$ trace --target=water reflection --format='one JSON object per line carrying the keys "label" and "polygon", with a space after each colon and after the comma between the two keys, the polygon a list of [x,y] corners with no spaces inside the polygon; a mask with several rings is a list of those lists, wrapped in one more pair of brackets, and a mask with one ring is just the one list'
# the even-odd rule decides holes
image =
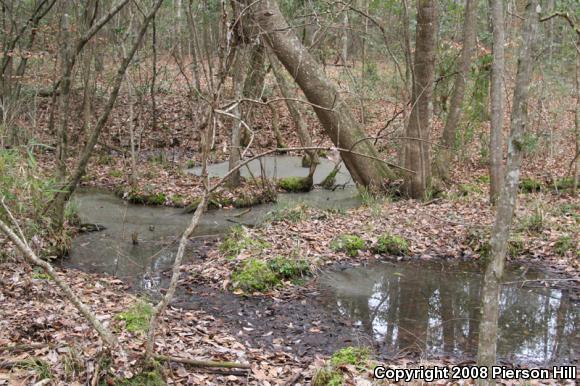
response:
{"label": "water reflection", "polygon": [[[476,265],[465,263],[428,263],[381,264],[327,273],[321,279],[324,298],[328,306],[336,309],[343,315],[352,319],[373,338],[382,352],[389,355],[410,351],[429,355],[450,354],[476,356],[480,311],[480,294],[483,276]],[[503,286],[501,291],[498,345],[498,356],[509,361],[543,364],[554,363],[573,363],[578,362],[580,309],[578,305],[570,302],[567,292],[545,288],[524,289],[515,284]],[[541,278],[541,273],[512,270],[506,273],[505,282]]]}

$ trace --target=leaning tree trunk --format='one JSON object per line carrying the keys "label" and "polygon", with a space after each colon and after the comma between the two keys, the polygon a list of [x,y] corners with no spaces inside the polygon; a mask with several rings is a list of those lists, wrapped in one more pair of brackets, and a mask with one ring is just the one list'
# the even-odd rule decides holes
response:
{"label": "leaning tree trunk", "polygon": [[324,74],[321,67],[304,46],[300,42],[296,34],[283,17],[275,0],[251,1],[244,1],[251,9],[251,20],[261,35],[280,61],[294,78],[313,107],[323,127],[337,148],[351,149],[351,153],[343,151],[341,155],[354,180],[358,183],[365,186],[380,186],[385,178],[395,178],[395,174],[382,162],[377,159],[378,155],[371,141],[362,130],[334,84]]}
{"label": "leaning tree trunk", "polygon": [[532,53],[533,38],[535,33],[537,0],[529,0],[527,4],[526,20],[522,34],[522,43],[521,43],[511,117],[511,123],[506,174],[497,205],[496,218],[491,237],[491,260],[488,264],[485,275],[482,299],[482,318],[480,324],[480,329],[478,353],[478,364],[489,368],[496,364],[496,351],[499,310],[500,281],[503,274],[509,234],[517,197],[523,141],[527,123],[527,109],[529,86],[531,81],[533,64]]}
{"label": "leaning tree trunk", "polygon": [[449,171],[452,160],[456,142],[457,128],[460,121],[465,92],[466,82],[469,72],[473,54],[475,48],[476,28],[476,22],[475,13],[477,6],[477,0],[466,0],[463,30],[463,44],[459,66],[455,81],[449,113],[445,125],[441,142],[444,147],[438,153],[435,164],[435,173],[440,177],[444,179],[448,179]]}
{"label": "leaning tree trunk", "polygon": [[[278,61],[273,55],[269,55],[270,63],[272,67],[272,71],[276,79],[279,88],[282,95],[285,99],[286,105],[289,111],[302,146],[305,147],[312,147],[312,138],[300,111],[300,108],[296,100],[296,96],[291,92],[290,86],[284,76],[283,70]],[[318,154],[313,150],[308,150],[303,160],[303,166],[309,166],[319,163]]]}
{"label": "leaning tree trunk", "polygon": [[431,179],[430,152],[429,146],[430,130],[432,114],[432,100],[434,81],[438,15],[437,4],[436,0],[417,0],[417,23],[416,44],[413,75],[413,87],[412,94],[413,106],[407,127],[407,141],[405,147],[405,166],[416,173],[409,175],[405,185],[406,194],[410,197],[420,199],[424,198]]}
{"label": "leaning tree trunk", "polygon": [[490,131],[490,162],[489,166],[490,178],[490,202],[495,203],[499,195],[501,184],[503,177],[503,141],[502,136],[504,108],[504,70],[505,66],[504,51],[505,33],[504,29],[503,0],[490,0],[490,5],[491,23],[493,31],[493,58],[491,74],[490,105],[491,114]]}

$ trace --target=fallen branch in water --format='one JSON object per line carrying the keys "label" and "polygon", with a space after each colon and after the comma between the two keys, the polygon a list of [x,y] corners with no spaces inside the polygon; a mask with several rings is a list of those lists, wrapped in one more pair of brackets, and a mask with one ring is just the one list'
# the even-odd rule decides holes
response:
{"label": "fallen branch in water", "polygon": [[160,355],[156,355],[154,358],[159,361],[169,362],[173,362],[185,364],[196,367],[213,367],[217,368],[240,369],[250,369],[250,364],[246,363],[213,361],[197,360],[168,356]]}

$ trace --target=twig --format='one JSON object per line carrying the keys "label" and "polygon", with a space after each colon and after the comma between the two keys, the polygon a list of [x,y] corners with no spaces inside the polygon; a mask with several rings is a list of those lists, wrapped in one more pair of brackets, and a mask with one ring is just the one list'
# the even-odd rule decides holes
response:
{"label": "twig", "polygon": [[73,291],[70,286],[59,277],[53,267],[48,262],[41,260],[21,238],[13,232],[11,228],[0,219],[0,229],[15,245],[29,262],[42,268],[50,277],[62,291],[65,295],[83,316],[89,321],[106,344],[112,348],[116,348],[118,344],[116,337],[101,323],[93,313],[81,300]]}
{"label": "twig", "polygon": [[218,368],[241,369],[250,369],[250,364],[246,363],[213,361],[197,360],[161,355],[156,355],[154,358],[157,360],[167,362],[174,362],[181,363],[196,367],[214,367]]}

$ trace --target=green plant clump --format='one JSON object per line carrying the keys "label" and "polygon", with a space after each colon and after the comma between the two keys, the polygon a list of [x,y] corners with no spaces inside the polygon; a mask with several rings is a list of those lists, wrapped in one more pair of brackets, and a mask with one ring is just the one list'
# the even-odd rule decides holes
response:
{"label": "green plant clump", "polygon": [[250,258],[244,262],[240,269],[237,270],[232,273],[232,279],[234,288],[238,288],[250,292],[263,292],[273,288],[279,284],[280,280],[276,274],[268,264],[261,260]]}
{"label": "green plant clump", "polygon": [[312,382],[312,386],[342,386],[344,381],[342,373],[337,370],[329,368],[322,368],[317,370],[313,377]]}
{"label": "green plant clump", "polygon": [[227,237],[219,244],[219,251],[224,254],[226,258],[234,259],[243,251],[259,252],[270,246],[270,244],[260,239],[251,237],[243,226],[235,226],[230,231]]}
{"label": "green plant clump", "polygon": [[273,222],[278,222],[287,221],[292,223],[296,223],[306,218],[307,212],[307,205],[302,204],[292,207],[284,207],[273,211],[269,213],[267,217],[268,221]]}
{"label": "green plant clump", "polygon": [[354,257],[358,255],[359,251],[365,249],[365,241],[357,235],[344,234],[336,237],[331,241],[330,246],[333,251],[338,252],[346,252],[349,256]]}
{"label": "green plant clump", "polygon": [[398,235],[387,233],[383,233],[378,239],[376,243],[373,248],[374,253],[384,253],[392,255],[400,256],[407,255],[410,249],[409,242],[404,238]]}
{"label": "green plant clump", "polygon": [[278,256],[269,262],[269,265],[272,270],[280,279],[287,280],[291,280],[297,278],[302,277],[310,273],[310,267],[307,261],[303,259],[293,259],[281,256]]}
{"label": "green plant clump", "polygon": [[531,193],[540,191],[542,189],[542,185],[541,182],[536,180],[532,178],[526,178],[522,179],[519,186],[521,191],[527,193]]}
{"label": "green plant clump", "polygon": [[331,360],[331,364],[336,367],[344,365],[353,365],[359,367],[363,367],[368,360],[370,355],[370,350],[365,347],[353,347],[349,346],[341,349],[332,355]]}
{"label": "green plant clump", "polygon": [[278,186],[284,190],[291,192],[309,192],[312,188],[312,179],[307,177],[285,177],[287,178],[282,178],[278,180]]}
{"label": "green plant clump", "polygon": [[564,235],[560,237],[559,237],[555,244],[554,243],[554,248],[557,254],[561,256],[565,255],[569,250],[574,250],[572,249],[576,246],[575,245],[574,241],[570,235]]}
{"label": "green plant clump", "polygon": [[127,331],[134,333],[139,332],[146,332],[149,325],[149,321],[151,317],[153,312],[153,308],[150,304],[146,302],[141,300],[136,303],[128,310],[117,315],[117,319],[125,321],[125,326]]}

